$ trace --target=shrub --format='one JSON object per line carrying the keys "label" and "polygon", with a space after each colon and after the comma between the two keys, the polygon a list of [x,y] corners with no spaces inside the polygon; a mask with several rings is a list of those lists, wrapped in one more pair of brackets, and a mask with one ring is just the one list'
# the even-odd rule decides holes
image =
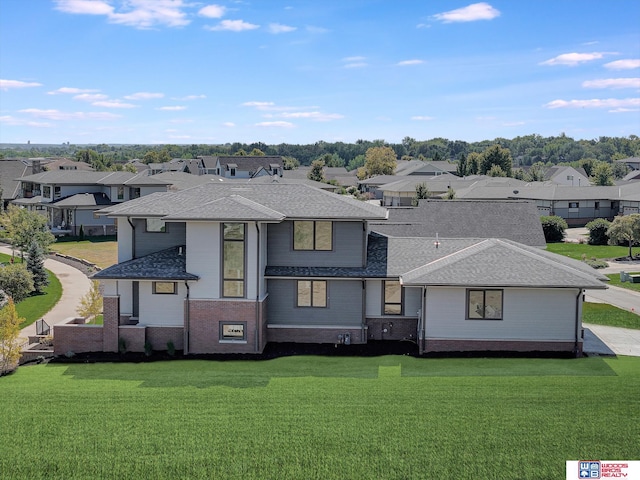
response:
{"label": "shrub", "polygon": [[124,338],[120,337],[119,336],[118,343],[118,350],[120,354],[126,353],[127,349],[126,341]]}
{"label": "shrub", "polygon": [[167,343],[167,349],[168,353],[170,356],[174,356],[175,354],[175,346],[172,340],[169,340]]}
{"label": "shrub", "polygon": [[563,241],[565,235],[565,231],[568,227],[566,221],[562,218],[558,216],[542,216],[541,221],[546,242],[550,243],[553,242],[559,242]]}
{"label": "shrub", "polygon": [[145,355],[147,356],[151,356],[153,352],[152,346],[149,340],[147,340],[146,342],[145,340],[144,347]]}
{"label": "shrub", "polygon": [[595,269],[599,269],[608,267],[608,263],[602,260],[592,259],[585,259],[584,262],[588,265]]}
{"label": "shrub", "polygon": [[25,264],[11,264],[0,268],[0,288],[17,303],[23,300],[31,294],[34,290],[33,275],[26,269]]}
{"label": "shrub", "polygon": [[586,227],[589,231],[589,238],[588,243],[592,245],[607,245],[609,240],[607,233],[607,231],[612,223],[605,219],[599,218],[586,224]]}

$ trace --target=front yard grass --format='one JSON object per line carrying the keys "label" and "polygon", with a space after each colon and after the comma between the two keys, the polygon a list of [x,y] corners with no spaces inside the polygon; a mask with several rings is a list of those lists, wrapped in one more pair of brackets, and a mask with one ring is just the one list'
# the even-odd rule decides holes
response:
{"label": "front yard grass", "polygon": [[[620,275],[617,273],[613,274],[608,274],[606,275],[610,280],[609,284],[618,287],[636,291],[640,292],[640,283],[622,282],[620,280]],[[626,272],[632,274],[640,275],[640,272]]]}
{"label": "front yard grass", "polygon": [[548,251],[573,258],[581,261],[585,254],[587,259],[597,258],[595,259],[613,259],[621,257],[627,257],[629,251],[628,247],[620,246],[615,246],[603,245],[605,246],[584,244],[572,243],[547,243],[547,249]]}
{"label": "front yard grass", "polygon": [[[19,316],[25,318],[25,321],[21,323],[20,328],[24,328],[39,319],[44,317],[47,312],[52,309],[62,296],[62,286],[58,278],[51,271],[47,270],[49,278],[49,284],[45,289],[43,295],[33,295],[16,304],[16,309]],[[9,263],[11,256],[0,253],[0,263]],[[14,257],[15,261],[20,262],[19,257]]]}
{"label": "front yard grass", "polygon": [[140,363],[53,364],[21,367],[14,374],[0,379],[2,405],[0,412],[0,469],[3,479],[119,479],[123,478],[188,479],[380,479],[439,478],[472,479],[565,479],[565,461],[596,458],[638,459],[637,439],[640,435],[640,358],[520,359],[434,359],[403,356],[361,357],[294,356],[262,361],[216,361],[194,360]]}
{"label": "front yard grass", "polygon": [[619,308],[605,303],[595,303],[585,302],[583,305],[583,323],[635,329],[640,329],[640,315]]}
{"label": "front yard grass", "polygon": [[64,237],[60,238],[50,246],[50,250],[63,254],[83,259],[95,264],[101,268],[105,268],[117,263],[117,241],[113,235],[108,237],[86,237],[81,240],[76,237]]}

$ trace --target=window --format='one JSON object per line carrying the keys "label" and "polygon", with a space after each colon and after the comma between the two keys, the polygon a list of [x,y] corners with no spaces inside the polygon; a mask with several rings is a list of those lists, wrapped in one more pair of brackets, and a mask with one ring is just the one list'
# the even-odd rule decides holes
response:
{"label": "window", "polygon": [[241,223],[223,223],[223,297],[244,297],[245,263],[245,224]]}
{"label": "window", "polygon": [[146,221],[146,231],[153,233],[166,233],[166,226],[164,221],[160,219],[154,218],[147,218]]}
{"label": "window", "polygon": [[301,280],[297,282],[297,307],[327,307],[327,282],[323,280]]}
{"label": "window", "polygon": [[141,192],[139,187],[130,187],[130,198],[133,199],[139,198],[141,196]]}
{"label": "window", "polygon": [[153,282],[153,294],[177,294],[177,286],[176,282]]}
{"label": "window", "polygon": [[124,198],[124,186],[118,186],[117,189],[117,199],[119,200],[123,200]]}
{"label": "window", "polygon": [[54,189],[54,198],[56,199],[60,198],[61,194],[61,187],[59,186],[55,186]]}
{"label": "window", "polygon": [[328,251],[332,250],[332,222],[328,221],[294,221],[294,250],[309,250]]}
{"label": "window", "polygon": [[569,202],[569,208],[579,208],[579,202]]}
{"label": "window", "polygon": [[220,340],[233,341],[246,341],[246,322],[242,322],[238,323],[220,323],[220,334],[219,336]]}
{"label": "window", "polygon": [[42,192],[43,197],[47,198],[51,198],[51,187],[46,185],[42,187]]}
{"label": "window", "polygon": [[597,211],[600,207],[600,203],[601,202],[597,201],[595,203],[595,208]]}
{"label": "window", "polygon": [[503,290],[467,290],[467,319],[491,319],[502,320],[503,298]]}
{"label": "window", "polygon": [[384,300],[383,313],[386,315],[402,315],[402,288],[399,281],[384,281],[384,294],[383,298]]}

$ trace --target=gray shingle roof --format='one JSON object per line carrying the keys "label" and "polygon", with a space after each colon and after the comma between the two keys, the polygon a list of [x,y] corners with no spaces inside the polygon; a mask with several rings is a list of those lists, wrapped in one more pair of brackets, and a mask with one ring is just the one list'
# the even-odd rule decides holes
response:
{"label": "gray shingle roof", "polygon": [[[282,213],[286,217],[292,219],[310,218],[325,219],[386,219],[386,209],[350,198],[304,185],[282,184],[271,183],[262,185],[252,184],[232,184],[220,182],[215,184],[206,184],[178,192],[156,193],[106,209],[102,212],[114,216],[147,217],[170,215],[176,217],[198,205],[204,205],[216,200],[234,195],[243,197],[274,211]],[[208,220],[217,220],[221,218],[213,215]]]}
{"label": "gray shingle roof", "polygon": [[370,223],[372,230],[384,234],[399,237],[435,237],[437,233],[440,237],[452,238],[506,238],[529,246],[547,247],[537,208],[533,202],[515,200],[485,201],[476,201],[456,200],[448,201],[440,200],[428,201],[422,200],[418,207],[407,207],[389,208],[389,217],[387,222],[374,221]]}
{"label": "gray shingle roof", "polygon": [[402,275],[402,281],[407,285],[477,286],[488,287],[582,288],[601,289],[607,288],[603,282],[606,278],[593,270],[590,272],[585,270],[582,263],[577,261],[567,262],[558,258],[555,254],[525,247],[516,243],[497,239],[485,239],[455,253],[435,260]]}
{"label": "gray shingle roof", "polygon": [[223,221],[280,221],[284,218],[283,214],[238,195],[232,195],[228,197],[219,198],[208,203],[196,206],[178,213],[164,217],[165,221],[207,220],[213,218]]}
{"label": "gray shingle roof", "polygon": [[138,258],[117,264],[107,268],[93,275],[93,279],[120,279],[143,280],[198,280],[199,276],[186,272],[186,248],[183,246],[176,246]]}
{"label": "gray shingle roof", "polygon": [[110,205],[112,204],[109,198],[103,193],[79,193],[81,194],[72,195],[61,199],[49,204],[56,207],[90,207]]}

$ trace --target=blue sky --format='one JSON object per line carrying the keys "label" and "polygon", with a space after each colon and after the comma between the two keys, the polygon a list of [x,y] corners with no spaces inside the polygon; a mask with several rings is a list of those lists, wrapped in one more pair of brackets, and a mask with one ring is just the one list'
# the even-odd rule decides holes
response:
{"label": "blue sky", "polygon": [[563,133],[576,139],[640,135],[640,2],[629,0],[491,0],[487,2],[388,0],[259,1],[131,0],[0,0],[0,143],[58,143],[214,144],[231,142],[304,143],[384,139],[399,143],[406,135],[423,141],[435,137],[471,141],[531,134],[549,136]]}

